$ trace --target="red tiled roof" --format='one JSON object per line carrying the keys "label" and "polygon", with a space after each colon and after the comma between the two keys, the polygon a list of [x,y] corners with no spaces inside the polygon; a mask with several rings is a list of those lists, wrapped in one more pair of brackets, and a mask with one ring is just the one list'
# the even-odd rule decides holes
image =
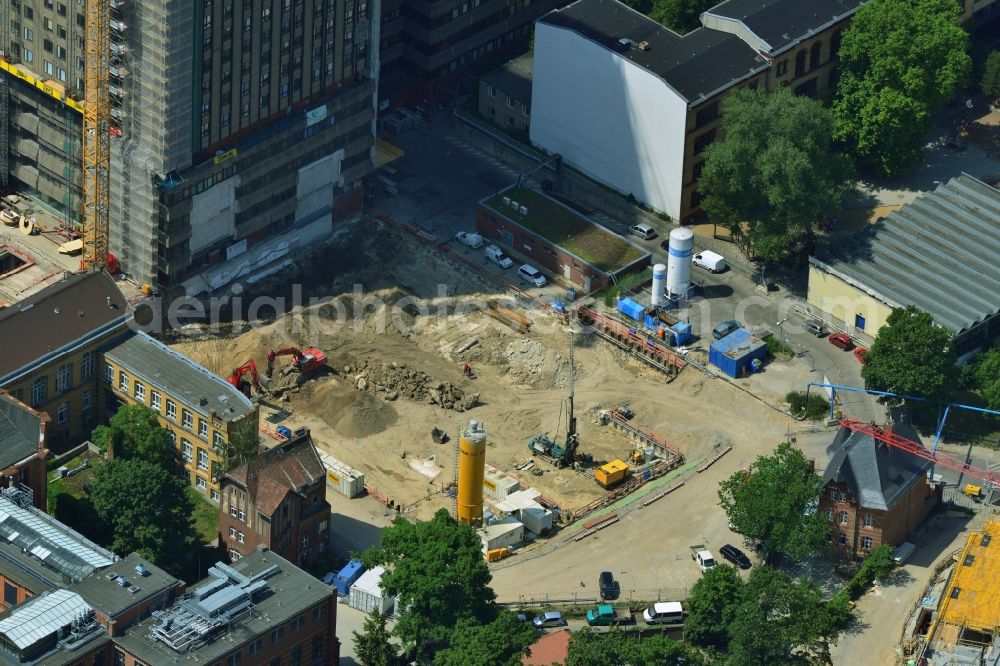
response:
{"label": "red tiled roof", "polygon": [[325,477],[325,468],[317,453],[308,431],[262,453],[226,474],[227,478],[246,488],[257,511],[266,516],[271,516],[287,495],[291,492],[300,492],[306,486]]}
{"label": "red tiled roof", "polygon": [[520,663],[524,666],[550,666],[554,664],[561,664],[567,659],[571,632],[567,629],[563,629],[542,637],[530,646],[530,656],[523,656]]}

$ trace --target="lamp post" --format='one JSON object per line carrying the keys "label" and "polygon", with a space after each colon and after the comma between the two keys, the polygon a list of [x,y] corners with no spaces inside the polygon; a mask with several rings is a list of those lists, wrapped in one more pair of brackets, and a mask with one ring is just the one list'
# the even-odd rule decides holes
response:
{"label": "lamp post", "polygon": [[783,323],[787,322],[787,318],[777,321],[775,325],[779,328],[780,340],[781,345],[784,346],[784,334],[782,326]]}

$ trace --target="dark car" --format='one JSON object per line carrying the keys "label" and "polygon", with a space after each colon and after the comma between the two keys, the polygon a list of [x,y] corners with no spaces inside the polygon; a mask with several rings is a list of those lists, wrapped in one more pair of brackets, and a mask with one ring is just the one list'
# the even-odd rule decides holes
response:
{"label": "dark car", "polygon": [[716,340],[720,340],[734,332],[741,327],[740,321],[732,320],[727,320],[716,326],[713,330],[713,336]]}
{"label": "dark car", "polygon": [[749,569],[751,566],[751,562],[741,550],[730,544],[726,544],[720,548],[719,553],[726,559],[741,569]]}
{"label": "dark car", "polygon": [[603,571],[599,577],[599,586],[601,597],[603,600],[614,599],[617,595],[618,585],[610,571]]}

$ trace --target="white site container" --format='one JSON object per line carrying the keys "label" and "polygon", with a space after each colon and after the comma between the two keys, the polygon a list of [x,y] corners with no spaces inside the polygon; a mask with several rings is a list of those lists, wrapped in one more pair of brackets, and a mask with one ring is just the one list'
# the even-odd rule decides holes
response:
{"label": "white site container", "polygon": [[384,594],[380,586],[381,578],[385,570],[382,566],[378,566],[365,572],[350,588],[348,605],[367,614],[377,609],[384,614],[388,614],[394,606],[394,598]]}
{"label": "white site container", "polygon": [[364,492],[365,478],[363,473],[352,468],[323,452],[318,452],[326,470],[326,478],[327,484],[339,493],[349,498],[357,497]]}
{"label": "white site container", "polygon": [[479,532],[484,554],[490,550],[505,547],[512,548],[524,542],[524,525],[511,516],[506,519],[484,527]]}
{"label": "white site container", "polygon": [[517,480],[505,473],[487,464],[483,482],[485,496],[497,501],[502,501],[506,499],[508,495],[518,491],[520,486]]}

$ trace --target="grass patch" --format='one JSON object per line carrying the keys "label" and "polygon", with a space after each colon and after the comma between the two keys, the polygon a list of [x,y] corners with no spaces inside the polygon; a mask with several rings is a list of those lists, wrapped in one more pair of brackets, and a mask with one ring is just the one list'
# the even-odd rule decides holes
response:
{"label": "grass patch", "polygon": [[780,357],[790,357],[794,354],[794,350],[788,345],[772,335],[766,338],[765,342],[770,356],[775,358]]}
{"label": "grass patch", "polygon": [[[637,260],[645,254],[642,250],[603,230],[562,205],[547,197],[527,189],[513,189],[490,199],[485,203],[499,213],[579,257],[596,268],[606,272],[612,272]],[[507,196],[528,208],[528,215],[523,215],[503,205],[502,196]]]}
{"label": "grass patch", "polygon": [[620,291],[623,295],[635,289],[639,285],[651,280],[653,270],[651,266],[646,266],[645,268],[627,273],[620,277],[616,286],[614,282],[599,290],[593,292],[592,296],[596,299],[604,301],[606,306],[610,307],[614,307],[614,298]]}
{"label": "grass patch", "polygon": [[819,420],[825,418],[829,411],[829,402],[821,396],[814,394],[810,394],[807,400],[806,393],[802,392],[789,392],[785,397],[786,401],[790,404],[790,412],[797,416],[802,415],[805,411],[805,418],[811,420]]}
{"label": "grass patch", "polygon": [[193,515],[195,530],[207,544],[215,544],[218,532],[218,508],[192,487],[188,486],[185,490],[192,501],[194,506]]}

